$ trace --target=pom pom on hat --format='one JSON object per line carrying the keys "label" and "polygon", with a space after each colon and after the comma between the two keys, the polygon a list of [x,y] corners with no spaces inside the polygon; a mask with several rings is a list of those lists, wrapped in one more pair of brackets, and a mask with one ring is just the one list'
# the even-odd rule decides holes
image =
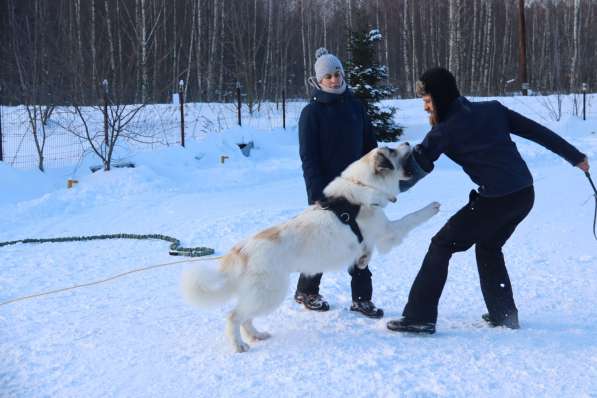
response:
{"label": "pom pom on hat", "polygon": [[344,72],[342,64],[338,58],[334,55],[329,53],[327,49],[322,47],[317,49],[315,53],[316,61],[314,66],[316,78],[318,82],[322,81],[326,74],[333,74],[338,70],[344,77]]}
{"label": "pom pom on hat", "polygon": [[322,55],[329,54],[328,50],[325,48],[323,47],[321,47],[317,49],[315,53],[315,58],[317,59],[321,57]]}

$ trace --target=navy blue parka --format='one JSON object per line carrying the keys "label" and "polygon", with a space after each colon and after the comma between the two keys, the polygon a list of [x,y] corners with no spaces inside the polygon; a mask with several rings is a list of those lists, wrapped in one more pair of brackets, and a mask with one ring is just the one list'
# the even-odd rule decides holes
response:
{"label": "navy blue parka", "polygon": [[309,104],[302,110],[299,121],[299,136],[300,154],[309,204],[312,204],[323,198],[323,189],[349,165],[378,146],[363,103],[347,88],[342,94],[332,94],[318,89],[313,92]]}
{"label": "navy blue parka", "polygon": [[[450,106],[445,118],[428,132],[421,144],[417,145],[413,151],[414,159],[426,174],[433,169],[433,164],[442,153],[461,166],[465,172],[479,187],[479,194],[488,197],[498,197],[507,195],[533,185],[533,179],[527,166],[510,137],[510,133],[526,138],[539,144],[562,157],[574,166],[584,161],[585,155],[551,130],[509,109],[497,101],[488,101],[471,103],[464,97],[458,97]],[[416,175],[413,180],[401,185],[401,191],[405,191],[425,174]]]}

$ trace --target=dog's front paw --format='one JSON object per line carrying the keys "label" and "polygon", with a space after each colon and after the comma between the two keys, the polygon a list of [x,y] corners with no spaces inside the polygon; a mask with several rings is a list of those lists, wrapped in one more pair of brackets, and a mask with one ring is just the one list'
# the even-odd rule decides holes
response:
{"label": "dog's front paw", "polygon": [[424,209],[428,214],[429,217],[431,217],[435,215],[439,212],[441,206],[439,202],[435,202],[435,201],[427,205]]}
{"label": "dog's front paw", "polygon": [[439,202],[434,201],[427,206],[429,206],[433,209],[435,213],[439,212],[441,205]]}
{"label": "dog's front paw", "polygon": [[235,350],[237,353],[241,353],[246,352],[250,349],[250,346],[247,344],[243,342],[242,342],[235,345]]}

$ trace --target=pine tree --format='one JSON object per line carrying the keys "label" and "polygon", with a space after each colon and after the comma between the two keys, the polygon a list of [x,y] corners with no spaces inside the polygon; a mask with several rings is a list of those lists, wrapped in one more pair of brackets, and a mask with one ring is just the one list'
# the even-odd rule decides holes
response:
{"label": "pine tree", "polygon": [[349,49],[350,59],[347,63],[347,80],[356,96],[362,100],[366,106],[369,119],[372,124],[374,132],[378,141],[389,142],[396,141],[402,133],[402,128],[395,123],[393,119],[396,109],[392,107],[383,110],[376,104],[382,99],[387,98],[394,92],[393,88],[379,84],[387,78],[387,69],[385,65],[380,65],[376,60],[376,46],[383,36],[377,28],[370,31],[350,32]]}

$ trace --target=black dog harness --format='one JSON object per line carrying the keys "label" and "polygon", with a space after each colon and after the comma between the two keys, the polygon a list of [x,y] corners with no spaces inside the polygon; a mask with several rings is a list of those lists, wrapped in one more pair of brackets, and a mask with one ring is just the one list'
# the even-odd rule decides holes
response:
{"label": "black dog harness", "polygon": [[343,197],[325,197],[318,202],[322,209],[332,211],[344,225],[348,225],[356,236],[359,243],[362,243],[363,239],[360,229],[356,221],[356,218],[360,210],[360,206],[351,203]]}

